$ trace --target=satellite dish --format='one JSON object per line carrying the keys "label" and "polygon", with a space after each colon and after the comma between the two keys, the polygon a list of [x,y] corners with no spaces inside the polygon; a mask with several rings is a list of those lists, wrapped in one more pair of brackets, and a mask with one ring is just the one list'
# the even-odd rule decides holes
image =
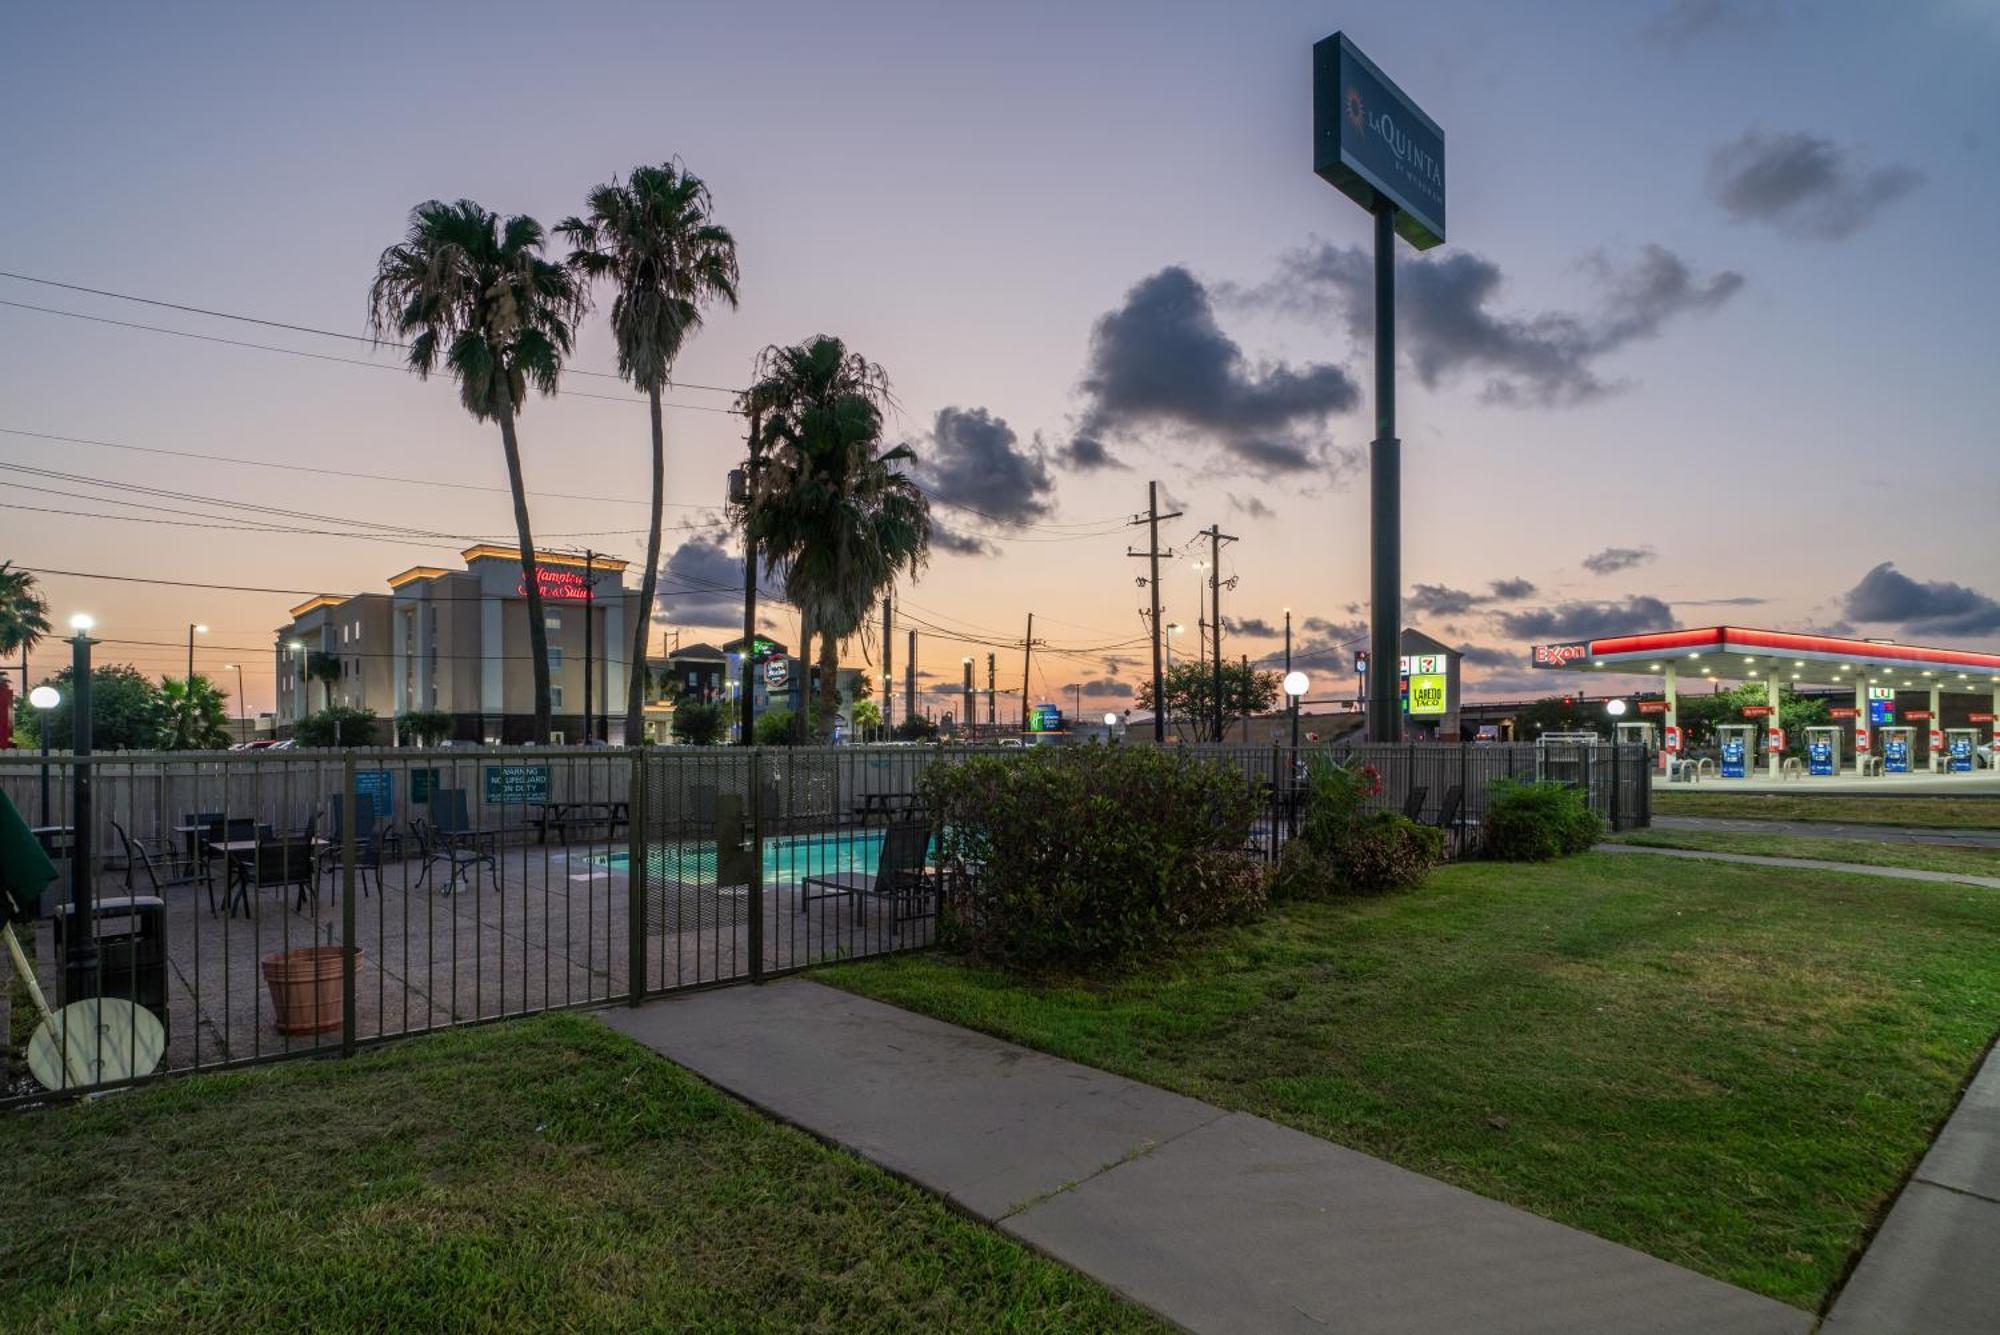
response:
{"label": "satellite dish", "polygon": [[149,1075],[160,1062],[166,1043],[164,1027],[151,1011],[122,998],[92,998],[71,1003],[41,1022],[29,1041],[27,1057],[31,1072],[49,1090],[70,1090]]}

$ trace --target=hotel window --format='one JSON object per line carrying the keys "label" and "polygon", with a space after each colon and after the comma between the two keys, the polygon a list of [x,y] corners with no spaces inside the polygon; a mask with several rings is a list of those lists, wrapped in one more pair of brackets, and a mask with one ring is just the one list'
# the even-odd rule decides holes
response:
{"label": "hotel window", "polygon": [[548,650],[549,667],[551,671],[561,670],[563,663],[563,649],[559,646],[550,646]]}
{"label": "hotel window", "polygon": [[545,629],[560,631],[562,624],[560,613],[550,612],[545,614]]}
{"label": "hotel window", "polygon": [[560,685],[552,684],[550,688],[550,705],[552,710],[559,710],[563,708],[563,690]]}

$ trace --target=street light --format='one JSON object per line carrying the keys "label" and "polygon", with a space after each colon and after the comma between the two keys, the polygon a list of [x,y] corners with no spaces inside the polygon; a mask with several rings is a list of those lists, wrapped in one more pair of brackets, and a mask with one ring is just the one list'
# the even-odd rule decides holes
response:
{"label": "street light", "polygon": [[45,827],[51,824],[51,803],[49,761],[49,713],[61,703],[61,695],[55,687],[46,684],[33,688],[28,696],[30,705],[41,712],[37,727],[40,743],[40,815],[39,824]]}
{"label": "street light", "polygon": [[1102,718],[1107,731],[1107,741],[1116,741],[1116,732],[1119,716],[1115,711],[1107,711]]}
{"label": "street light", "polygon": [[1291,716],[1291,745],[1295,753],[1298,744],[1300,700],[1309,689],[1310,679],[1306,672],[1295,669],[1285,674],[1282,680],[1282,688],[1288,699]]}
{"label": "street light", "polygon": [[224,670],[231,670],[235,672],[238,686],[239,716],[239,742],[246,742],[250,740],[247,718],[247,705],[244,694],[243,685],[242,668],[240,664],[224,664]]}

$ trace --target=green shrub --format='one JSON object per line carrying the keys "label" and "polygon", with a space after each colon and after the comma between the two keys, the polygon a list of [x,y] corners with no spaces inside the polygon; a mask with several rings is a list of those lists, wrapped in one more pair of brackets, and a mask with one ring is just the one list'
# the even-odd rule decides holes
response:
{"label": "green shrub", "polygon": [[1487,857],[1510,861],[1543,861],[1588,850],[1603,835],[1603,821],[1589,806],[1583,791],[1562,783],[1497,780],[1490,795],[1482,825],[1482,843]]}
{"label": "green shrub", "polygon": [[455,729],[455,720],[452,714],[439,710],[407,711],[395,716],[394,724],[398,738],[403,744],[424,747],[432,747],[451,737]]}
{"label": "green shrub", "polygon": [[784,708],[769,709],[756,716],[753,727],[755,744],[762,746],[788,746],[793,744],[794,711]]}
{"label": "green shrub", "polygon": [[1444,855],[1443,832],[1419,824],[1395,812],[1365,813],[1365,802],[1381,793],[1381,778],[1371,765],[1343,765],[1318,757],[1308,769],[1304,804],[1296,837],[1285,843],[1271,893],[1275,899],[1322,899],[1341,894],[1377,894],[1414,887]]}
{"label": "green shrub", "polygon": [[381,745],[381,719],[370,709],[336,705],[301,718],[294,727],[293,738],[298,746],[308,748],[347,747],[368,747]]}
{"label": "green shrub", "polygon": [[950,882],[971,887],[946,914],[945,942],[1007,966],[1037,970],[1120,963],[1161,948],[1185,932],[1254,917],[1264,903],[1265,869],[1242,851],[1260,808],[1259,797],[1238,767],[1181,753],[1138,747],[1054,747],[941,761],[927,768],[919,788],[938,829],[938,858]]}
{"label": "green shrub", "polygon": [[[672,731],[676,739],[685,744],[702,746],[713,745],[721,736],[724,724],[724,710],[720,703],[684,700],[676,705],[672,719]],[[785,722],[789,728],[789,714]]]}

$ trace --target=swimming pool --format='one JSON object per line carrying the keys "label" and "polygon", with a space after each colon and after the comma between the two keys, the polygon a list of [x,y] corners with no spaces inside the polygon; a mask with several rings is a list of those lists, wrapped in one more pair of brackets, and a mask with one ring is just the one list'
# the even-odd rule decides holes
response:
{"label": "swimming pool", "polygon": [[[767,840],[763,847],[763,878],[765,885],[794,884],[808,877],[854,872],[875,872],[885,834],[883,829],[842,831]],[[648,853],[649,869],[655,874],[691,884],[715,885],[717,848],[713,841],[679,843],[651,849]],[[623,872],[630,865],[627,851],[614,851],[593,857],[594,864]]]}

